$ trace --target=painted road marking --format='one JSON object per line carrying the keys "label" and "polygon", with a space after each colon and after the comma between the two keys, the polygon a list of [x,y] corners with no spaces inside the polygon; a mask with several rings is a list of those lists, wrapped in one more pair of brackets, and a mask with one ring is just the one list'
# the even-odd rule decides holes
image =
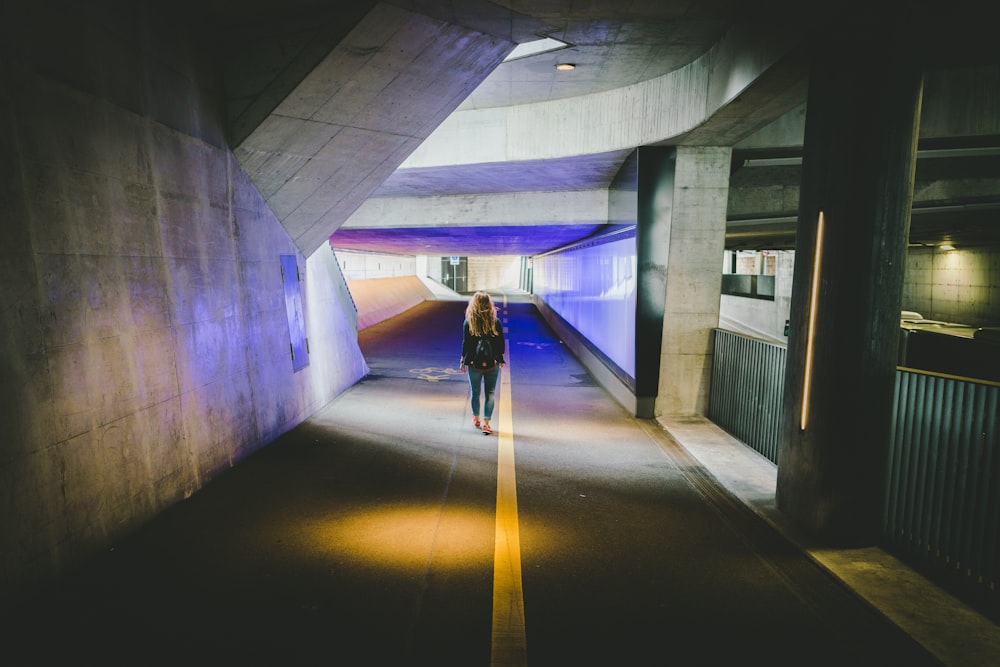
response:
{"label": "painted road marking", "polygon": [[427,368],[410,369],[409,372],[415,375],[419,378],[431,382],[436,382],[449,379],[454,376],[462,374],[462,372],[456,369],[450,368],[426,367]]}
{"label": "painted road marking", "polygon": [[[527,664],[524,608],[522,582],[512,423],[511,387],[508,350],[507,372],[501,373],[498,439],[498,462],[494,567],[492,638],[491,666],[496,667],[523,667]],[[502,301],[506,309],[507,301],[505,293]]]}

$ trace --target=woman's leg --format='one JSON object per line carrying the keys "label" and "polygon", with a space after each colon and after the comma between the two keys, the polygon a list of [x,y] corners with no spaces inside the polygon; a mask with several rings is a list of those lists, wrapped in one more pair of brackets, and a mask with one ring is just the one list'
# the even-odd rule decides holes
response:
{"label": "woman's leg", "polygon": [[480,392],[483,381],[483,373],[467,366],[467,369],[471,391],[471,406],[473,417],[478,419],[481,412],[481,407]]}
{"label": "woman's leg", "polygon": [[488,424],[491,420],[495,402],[494,398],[495,390],[500,373],[500,366],[498,365],[492,369],[482,373],[485,391],[485,398],[483,410],[484,423]]}

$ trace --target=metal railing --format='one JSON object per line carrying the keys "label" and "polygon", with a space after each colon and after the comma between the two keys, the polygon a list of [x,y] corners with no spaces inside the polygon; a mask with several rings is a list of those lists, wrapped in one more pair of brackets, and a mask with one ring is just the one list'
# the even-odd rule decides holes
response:
{"label": "metal railing", "polygon": [[943,575],[947,581],[992,608],[998,608],[1000,568],[1000,448],[998,413],[1000,409],[1000,385],[972,381],[899,368],[897,372],[883,527],[887,547],[913,563]]}
{"label": "metal railing", "polygon": [[[934,575],[955,592],[996,614],[1000,614],[1000,418],[1000,384],[897,368],[886,482],[883,527],[884,546],[914,567]],[[780,436],[785,360],[784,347],[717,328],[714,338],[714,353],[708,419],[775,463]]]}
{"label": "metal railing", "polygon": [[708,412],[709,419],[764,456],[773,463],[777,464],[777,448],[780,437],[786,351],[786,347],[717,328],[714,332],[713,363]]}

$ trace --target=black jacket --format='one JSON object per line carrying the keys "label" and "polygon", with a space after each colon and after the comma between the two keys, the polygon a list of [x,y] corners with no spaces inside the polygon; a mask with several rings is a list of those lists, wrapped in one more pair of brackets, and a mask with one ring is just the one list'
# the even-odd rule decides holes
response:
{"label": "black jacket", "polygon": [[498,363],[506,363],[504,359],[505,341],[501,325],[499,328],[500,333],[497,335],[489,335],[482,337],[490,342],[493,351],[494,363],[484,368],[478,367],[471,363],[473,357],[480,337],[474,336],[470,333],[469,324],[467,320],[463,324],[463,341],[461,357],[461,365],[474,367],[480,370],[485,370],[493,367]]}

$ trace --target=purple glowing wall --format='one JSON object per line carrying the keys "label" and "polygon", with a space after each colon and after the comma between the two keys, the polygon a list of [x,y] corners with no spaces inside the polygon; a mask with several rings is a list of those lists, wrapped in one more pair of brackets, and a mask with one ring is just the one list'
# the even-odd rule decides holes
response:
{"label": "purple glowing wall", "polygon": [[635,234],[633,229],[615,233],[598,240],[535,258],[534,265],[534,293],[630,377],[635,377],[635,328],[637,259]]}

